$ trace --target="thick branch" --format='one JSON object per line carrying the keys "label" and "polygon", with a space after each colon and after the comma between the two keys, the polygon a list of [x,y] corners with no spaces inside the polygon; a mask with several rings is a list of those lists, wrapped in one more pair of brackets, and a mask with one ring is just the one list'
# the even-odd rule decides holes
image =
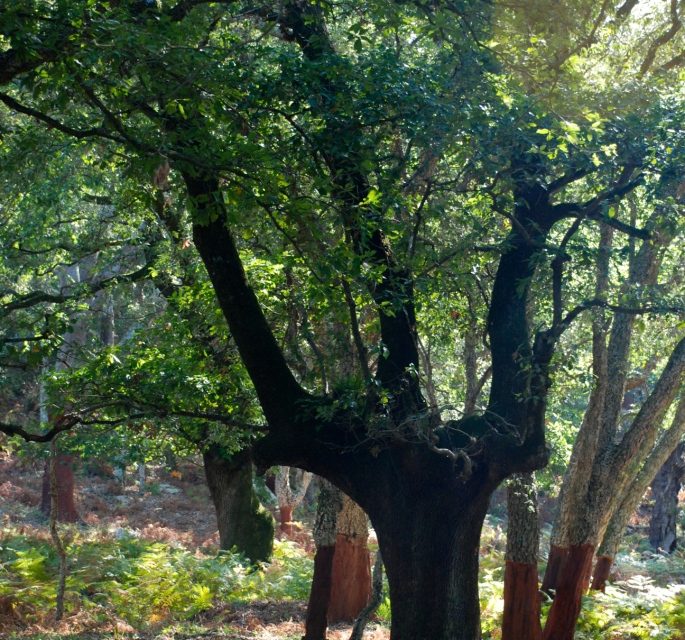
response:
{"label": "thick branch", "polygon": [[194,241],[207,270],[222,310],[246,368],[253,382],[262,407],[269,423],[276,428],[291,428],[293,419],[302,409],[302,404],[309,396],[299,385],[290,370],[264,315],[258,300],[248,283],[233,237],[226,225],[227,216],[216,177],[198,177],[183,173],[187,189],[195,210],[195,222],[193,226]]}

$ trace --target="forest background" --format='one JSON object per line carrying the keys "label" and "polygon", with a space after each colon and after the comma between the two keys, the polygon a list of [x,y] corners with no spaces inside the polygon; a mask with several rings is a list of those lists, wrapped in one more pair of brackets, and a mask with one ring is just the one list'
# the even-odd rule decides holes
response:
{"label": "forest background", "polygon": [[[658,470],[670,460],[672,486],[685,422],[681,390],[685,368],[682,217],[684,174],[681,2],[390,2],[121,2],[24,2],[1,7],[0,22],[1,181],[0,364],[4,434],[50,446],[43,500],[64,580],[67,563],[56,520],[77,518],[68,480],[73,458],[114,461],[117,467],[200,455],[218,520],[221,548],[241,551],[250,562],[270,559],[273,523],[256,496],[252,473],[280,465],[273,485],[285,529],[309,479],[293,467],[321,476],[314,540],[316,555],[305,635],[310,640],[325,635],[327,611],[336,601],[332,573],[348,542],[346,566],[369,566],[364,549],[368,513],[387,573],[392,640],[480,638],[479,553],[481,530],[493,492],[507,481],[508,519],[502,617],[489,632],[508,638],[572,639],[594,565],[593,587],[604,589],[626,525]],[[551,602],[541,625],[535,474],[557,504],[542,591]],[[672,506],[655,526],[654,545],[672,551]],[[219,596],[208,575],[193,586],[206,605]],[[48,455],[13,438],[10,457]],[[12,584],[8,612],[18,609]]]}

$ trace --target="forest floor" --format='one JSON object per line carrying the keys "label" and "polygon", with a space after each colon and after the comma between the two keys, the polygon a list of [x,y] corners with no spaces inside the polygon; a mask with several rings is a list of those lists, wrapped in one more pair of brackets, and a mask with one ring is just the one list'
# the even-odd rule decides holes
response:
{"label": "forest floor", "polygon": [[[42,463],[0,452],[0,639],[7,640],[297,640],[301,639],[312,567],[313,547],[309,530],[314,505],[310,502],[298,515],[304,522],[294,539],[276,542],[273,563],[253,572],[238,556],[219,553],[215,517],[200,464],[184,463],[175,472],[156,467],[149,470],[144,490],[140,490],[137,475],[129,473],[125,485],[106,464],[77,469],[77,507],[82,523],[59,527],[69,550],[70,576],[67,585],[67,614],[59,624],[53,619],[56,560],[45,517],[40,513]],[[620,555],[607,594],[595,594],[586,599],[576,639],[632,640],[636,639],[681,640],[685,638],[685,553],[679,552],[668,558],[650,552],[643,537],[648,511],[637,514],[627,549]],[[498,640],[502,603],[502,571],[506,541],[502,502],[496,500],[483,532],[481,555],[481,597],[484,639]],[[365,634],[365,640],[388,640],[389,606],[387,598]],[[350,625],[336,625],[329,630],[328,640],[346,640],[350,634]]]}
{"label": "forest floor", "polygon": [[[137,475],[129,472],[125,485],[107,464],[76,470],[76,505],[82,522],[62,529],[68,539],[80,536],[103,544],[132,539],[145,543],[160,543],[171,548],[183,549],[199,557],[212,557],[218,553],[218,536],[214,511],[200,464],[186,463],[171,473],[158,466],[148,470],[144,491],[139,490]],[[19,601],[3,591],[1,579],[4,566],[0,563],[0,638],[15,639],[69,638],[73,640],[98,640],[108,638],[131,638],[167,640],[192,638],[234,640],[269,640],[301,637],[306,609],[306,599],[257,598],[246,601],[235,601],[210,607],[180,624],[163,615],[159,623],[146,624],[144,630],[136,629],[123,619],[104,619],[83,609],[75,610],[57,624],[53,615],[30,606],[22,606]],[[24,460],[0,452],[0,546],[10,546],[19,537],[38,543],[50,544],[48,522],[40,510],[43,465],[33,460]],[[306,526],[295,532],[293,542],[309,560],[314,544]],[[369,640],[385,640],[390,636],[387,626],[371,622],[365,635]],[[328,633],[329,640],[341,640],[350,637],[351,625],[334,625]]]}

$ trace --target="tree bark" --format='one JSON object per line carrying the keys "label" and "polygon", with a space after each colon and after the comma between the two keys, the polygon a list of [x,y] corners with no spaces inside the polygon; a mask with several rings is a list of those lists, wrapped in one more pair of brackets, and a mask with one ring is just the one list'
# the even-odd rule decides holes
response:
{"label": "tree bark", "polygon": [[[624,493],[620,504],[613,514],[606,529],[601,543],[598,549],[598,556],[609,559],[613,559],[617,553],[626,525],[643,498],[645,492],[658,470],[665,462],[677,446],[685,431],[685,394],[681,394],[672,423],[659,440],[633,480]],[[599,578],[596,584],[601,585]],[[593,589],[595,582],[593,578]]]}
{"label": "tree bark", "polygon": [[243,554],[252,562],[264,562],[270,560],[273,549],[274,524],[271,515],[262,508],[254,493],[252,483],[252,464],[249,451],[245,450],[230,456],[223,454],[219,446],[213,445],[203,452],[204,469],[209,489],[215,508],[220,538],[220,548],[224,550],[234,549]]}
{"label": "tree bark", "polygon": [[371,514],[389,580],[392,617],[391,640],[478,640],[481,636],[478,591],[478,561],[480,533],[490,494],[485,492],[472,496],[473,500],[466,503],[438,494],[438,500],[431,496],[416,502],[406,501],[407,495],[391,501],[394,513]]}
{"label": "tree bark", "polygon": [[331,597],[333,566],[337,533],[337,518],[342,505],[342,492],[325,480],[321,479],[316,518],[313,534],[316,545],[316,552],[314,562],[314,570],[305,624],[305,634],[302,640],[325,640],[328,616],[328,609]]}
{"label": "tree bark", "polygon": [[580,611],[583,593],[587,590],[589,578],[591,571],[594,548],[591,544],[572,545],[569,549],[563,572],[558,583],[556,594],[546,622],[542,636],[543,640],[573,640],[575,628]]}
{"label": "tree bark", "polygon": [[41,510],[46,516],[50,516],[53,502],[51,496],[51,465],[54,464],[54,470],[56,490],[57,522],[78,522],[80,518],[75,503],[75,483],[73,466],[75,458],[69,454],[56,452],[53,459],[47,460],[45,465],[42,483],[42,491]]}
{"label": "tree bark", "polygon": [[517,475],[510,479],[507,489],[508,497],[508,518],[506,563],[504,581],[504,605],[502,629],[502,640],[541,640],[540,614],[540,599],[538,589],[538,577],[537,564],[539,541],[539,530],[535,481],[532,473]]}
{"label": "tree bark", "polygon": [[598,555],[596,561],[592,578],[591,589],[603,592],[605,591],[606,586],[610,573],[613,562],[613,557],[605,555]]}
{"label": "tree bark", "polygon": [[543,581],[541,587],[541,591],[549,595],[553,595],[557,588],[559,579],[563,571],[564,564],[568,554],[568,547],[562,547],[551,543]]}
{"label": "tree bark", "polygon": [[[275,478],[275,494],[278,502],[279,510],[279,518],[280,530],[287,535],[292,535],[293,531],[292,524],[292,517],[294,508],[299,505],[304,497],[312,477],[311,473],[285,466],[280,466],[277,470]],[[298,483],[293,487],[291,480],[291,475],[293,471]]]}
{"label": "tree bark", "polygon": [[337,518],[335,552],[332,573],[332,582],[328,614],[328,620],[330,624],[353,621],[369,602],[371,591],[370,556],[367,544],[368,536],[368,518],[362,509],[347,496],[343,494],[342,506]]}
{"label": "tree bark", "polygon": [[680,490],[685,469],[683,465],[683,453],[685,453],[685,443],[680,443],[669,457],[656,475],[652,483],[652,492],[654,499],[654,505],[650,521],[649,536],[650,545],[656,550],[661,550],[670,554],[677,548],[677,533],[676,528],[678,505],[678,495]]}

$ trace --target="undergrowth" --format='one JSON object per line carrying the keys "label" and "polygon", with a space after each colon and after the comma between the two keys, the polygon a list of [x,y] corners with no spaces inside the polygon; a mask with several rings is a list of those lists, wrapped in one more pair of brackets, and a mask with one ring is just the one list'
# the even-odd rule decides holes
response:
{"label": "undergrowth", "polygon": [[[96,539],[73,530],[68,547],[69,571],[67,582],[66,616],[85,611],[96,621],[122,620],[135,629],[156,627],[171,620],[190,620],[200,613],[228,603],[241,603],[257,600],[302,600],[307,598],[311,579],[312,564],[305,552],[293,543],[283,541],[275,543],[273,562],[259,567],[251,566],[241,555],[225,552],[215,555],[208,555],[165,544],[127,536],[117,540]],[[0,608],[11,621],[29,624],[42,623],[54,606],[56,594],[57,559],[53,547],[46,541],[6,531],[0,544]]]}
{"label": "undergrowth", "polygon": [[[254,602],[291,600],[303,602],[308,598],[312,569],[312,558],[293,542],[276,541],[273,562],[255,568],[239,555],[223,552],[216,556],[126,534],[115,539],[100,532],[66,528],[70,569],[67,585],[66,617],[89,621],[82,628],[114,631],[110,638],[130,637],[131,632],[158,633],[170,638],[165,630],[176,629],[184,637],[200,632],[210,623],[218,624],[226,607]],[[608,587],[606,594],[594,593],[584,599],[576,640],[685,640],[685,585],[678,584],[685,574],[685,556],[678,554],[668,560],[633,547],[634,551],[619,558],[620,579]],[[0,628],[26,629],[34,639],[61,636],[29,631],[41,627],[49,630],[55,599],[57,559],[49,540],[23,534],[18,530],[6,529],[0,540]],[[505,534],[499,522],[488,521],[482,540],[480,589],[484,640],[501,639],[502,592]],[[376,616],[386,626],[390,619],[390,604],[387,596]]]}

